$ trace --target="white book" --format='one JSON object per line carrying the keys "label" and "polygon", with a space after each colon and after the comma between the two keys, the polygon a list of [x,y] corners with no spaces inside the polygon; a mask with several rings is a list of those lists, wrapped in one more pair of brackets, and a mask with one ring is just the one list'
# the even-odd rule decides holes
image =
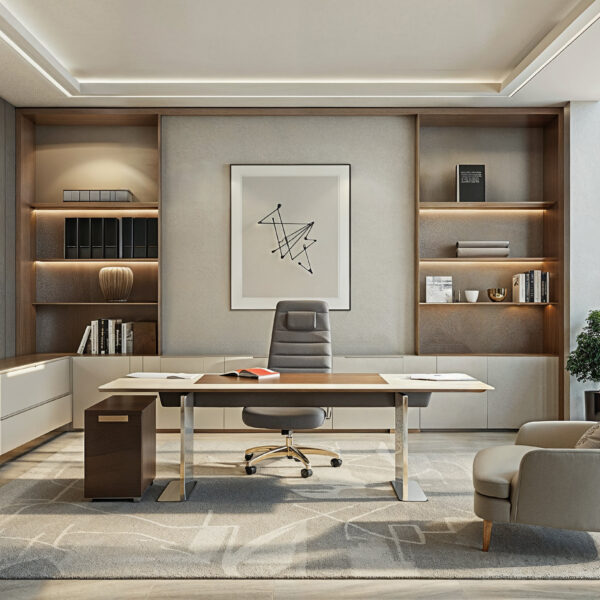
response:
{"label": "white book", "polygon": [[91,323],[91,354],[95,355],[99,355],[98,342],[98,321],[94,319]]}
{"label": "white book", "polygon": [[442,381],[476,381],[473,377],[463,373],[435,373],[433,374],[412,374],[410,377],[411,380],[419,380]]}
{"label": "white book", "polygon": [[84,353],[86,345],[90,335],[91,329],[91,325],[87,325],[86,327],[78,348],[77,353],[77,354],[81,355]]}
{"label": "white book", "polygon": [[512,302],[517,303],[522,303],[526,302],[525,285],[525,274],[521,273],[513,276],[512,281]]}
{"label": "white book", "polygon": [[139,378],[146,379],[144,378],[155,379],[176,379],[195,380],[201,377],[202,374],[187,373],[157,372],[135,372],[127,375],[127,377],[134,378]]}
{"label": "white book", "polygon": [[116,347],[116,323],[114,319],[108,319],[108,354],[114,354]]}
{"label": "white book", "polygon": [[534,302],[539,303],[541,302],[541,270],[534,270]]}
{"label": "white book", "polygon": [[133,354],[133,330],[131,322],[121,323],[121,354]]}
{"label": "white book", "polygon": [[508,247],[483,247],[471,248],[457,247],[456,252],[457,257],[508,257],[510,251]]}

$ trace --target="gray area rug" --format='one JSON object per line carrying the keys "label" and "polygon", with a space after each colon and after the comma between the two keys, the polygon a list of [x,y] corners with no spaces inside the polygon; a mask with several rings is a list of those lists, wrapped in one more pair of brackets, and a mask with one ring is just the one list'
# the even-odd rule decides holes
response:
{"label": "gray area rug", "polygon": [[[315,457],[312,478],[301,480],[297,463],[285,460],[273,461],[253,476],[245,476],[241,456],[245,447],[270,440],[268,435],[196,435],[196,475],[200,481],[190,501],[176,504],[154,502],[166,480],[177,475],[178,437],[161,433],[158,443],[159,477],[140,503],[84,501],[83,496],[83,435],[70,432],[0,469],[0,479],[8,482],[0,487],[0,578],[504,578],[509,579],[600,578],[600,535],[522,526],[495,526],[490,553],[481,553],[481,523],[472,512],[471,466],[476,448],[501,442],[501,436],[457,434],[459,442],[448,449],[448,434],[423,434],[411,436],[411,468],[430,498],[428,503],[398,503],[387,481],[393,476],[392,435],[298,435],[298,443],[329,446],[342,452],[344,463],[338,470],[330,467],[325,457]],[[12,480],[6,469],[21,470]]]}

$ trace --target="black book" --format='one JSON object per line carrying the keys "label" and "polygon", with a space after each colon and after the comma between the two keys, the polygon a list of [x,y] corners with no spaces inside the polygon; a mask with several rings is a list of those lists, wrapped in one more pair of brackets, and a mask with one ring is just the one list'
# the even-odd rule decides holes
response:
{"label": "black book", "polygon": [[485,202],[485,165],[474,165],[458,164],[456,167],[456,184],[457,202]]}
{"label": "black book", "polygon": [[133,258],[147,258],[146,250],[147,242],[146,221],[146,218],[133,218]]}
{"label": "black book", "polygon": [[77,239],[77,218],[65,218],[65,236],[64,258],[69,259],[74,259],[78,258]]}
{"label": "black book", "polygon": [[147,251],[146,253],[148,258],[158,258],[158,218],[147,218]]}
{"label": "black book", "polygon": [[118,258],[119,252],[119,246],[118,242],[119,232],[119,224],[117,218],[104,218],[104,258]]}
{"label": "black book", "polygon": [[91,252],[92,258],[97,258],[95,259],[103,258],[103,218],[91,218]]}
{"label": "black book", "polygon": [[91,241],[90,222],[90,218],[77,218],[78,223],[77,227],[78,231],[78,258],[87,259],[91,258]]}
{"label": "black book", "polygon": [[123,258],[133,258],[133,217],[124,217],[120,220],[121,226],[121,238],[120,242],[121,246],[121,251],[120,256]]}
{"label": "black book", "polygon": [[529,285],[529,294],[527,300],[529,302],[534,302],[535,295],[534,270],[530,270],[527,275],[528,275]]}
{"label": "black book", "polygon": [[99,354],[103,355],[108,353],[108,319],[99,319],[98,321],[99,325],[98,330],[98,335],[99,339],[98,342]]}

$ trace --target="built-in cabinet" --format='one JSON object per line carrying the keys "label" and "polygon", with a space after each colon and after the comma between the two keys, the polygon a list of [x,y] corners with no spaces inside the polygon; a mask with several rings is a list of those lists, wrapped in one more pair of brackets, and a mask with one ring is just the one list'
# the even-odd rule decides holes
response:
{"label": "built-in cabinet", "polygon": [[21,368],[10,369],[0,375],[0,454],[4,454],[49,432],[70,423],[72,419],[71,370],[71,359],[67,357],[51,361],[30,364]]}

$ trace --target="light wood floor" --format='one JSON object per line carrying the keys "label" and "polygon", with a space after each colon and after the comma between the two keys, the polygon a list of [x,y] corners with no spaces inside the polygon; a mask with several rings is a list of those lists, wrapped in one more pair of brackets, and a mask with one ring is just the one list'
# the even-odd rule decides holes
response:
{"label": "light wood floor", "polygon": [[[308,600],[326,598],[362,599],[366,598],[389,599],[450,599],[454,600],[497,599],[516,600],[521,598],[568,599],[600,599],[600,582],[580,581],[434,580],[147,580],[0,580],[0,600],[68,600],[121,599],[125,600],[191,598],[222,600],[230,598],[243,598],[247,600]],[[491,445],[511,442],[515,435],[504,433],[436,433],[411,434],[410,443],[415,450],[422,445],[430,450],[435,446],[447,454],[481,446],[482,437]],[[33,452],[6,464],[0,469],[0,487],[35,466],[37,453]]]}

